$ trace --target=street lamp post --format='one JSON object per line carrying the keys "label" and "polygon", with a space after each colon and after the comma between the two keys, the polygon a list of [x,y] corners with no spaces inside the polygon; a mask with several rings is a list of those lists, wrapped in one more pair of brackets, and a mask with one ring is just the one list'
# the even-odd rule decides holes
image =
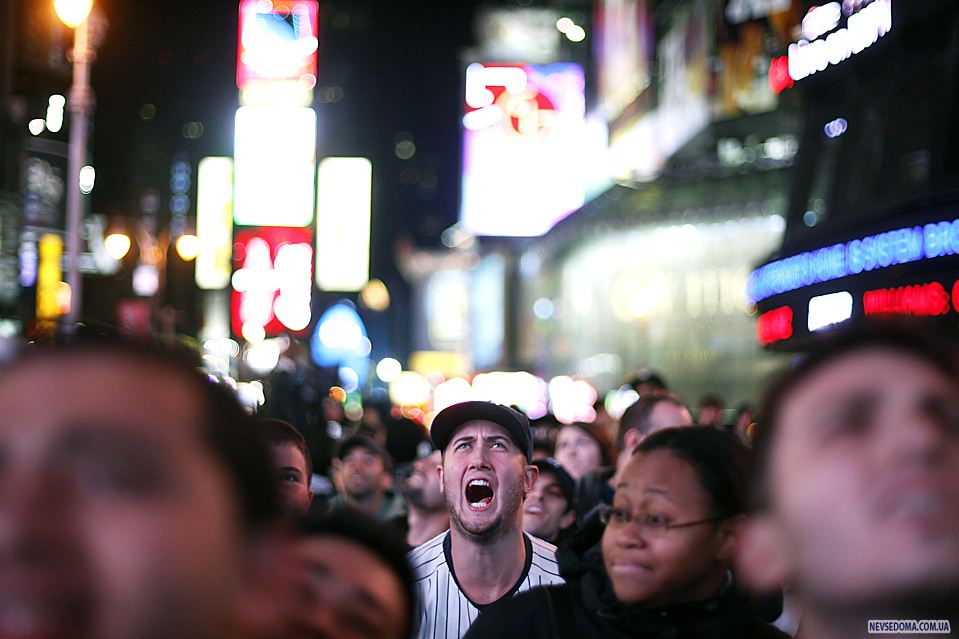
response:
{"label": "street lamp post", "polygon": [[92,8],[92,0],[55,0],[54,4],[58,17],[69,27],[74,28],[74,45],[72,53],[73,67],[73,77],[68,102],[68,107],[71,115],[68,154],[68,181],[66,207],[66,243],[67,283],[70,289],[70,304],[66,319],[66,329],[71,332],[79,319],[82,301],[82,276],[80,270],[80,243],[82,220],[82,206],[80,186],[80,171],[86,160],[89,121],[94,107],[94,97],[89,81],[91,63],[94,56],[94,50],[89,43],[89,15]]}

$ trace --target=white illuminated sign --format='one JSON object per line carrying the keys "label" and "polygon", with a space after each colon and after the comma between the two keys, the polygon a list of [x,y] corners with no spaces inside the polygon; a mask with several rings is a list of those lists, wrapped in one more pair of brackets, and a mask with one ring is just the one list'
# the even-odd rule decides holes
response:
{"label": "white illuminated sign", "polygon": [[811,41],[804,38],[788,47],[788,68],[790,77],[797,81],[821,71],[832,65],[836,65],[871,46],[892,29],[892,15],[891,0],[876,0],[849,16],[845,27],[834,30],[839,24],[839,18],[835,15],[837,2],[812,9],[803,22],[804,33],[819,34],[819,38]]}
{"label": "white illuminated sign", "polygon": [[200,160],[198,168],[196,232],[199,243],[199,250],[197,254],[195,278],[197,286],[202,289],[222,289],[229,286],[231,276],[233,204],[233,159],[225,157],[208,157]]}
{"label": "white illuminated sign", "polygon": [[370,237],[372,170],[370,161],[365,158],[326,158],[319,163],[317,185],[316,282],[319,289],[327,291],[360,291],[369,280]]}
{"label": "white illuminated sign", "polygon": [[748,280],[747,295],[750,302],[755,303],[772,296],[820,283],[896,265],[949,255],[959,254],[959,219],[903,228],[860,238],[805,252],[769,263],[752,272]]}
{"label": "white illuminated sign", "polygon": [[300,227],[309,225],[313,221],[316,136],[316,115],[312,108],[242,107],[237,111],[235,127],[234,222],[239,225]]}
{"label": "white illuminated sign", "polygon": [[852,317],[853,299],[849,292],[842,291],[830,294],[814,297],[809,300],[807,326],[810,332],[821,330],[830,326],[841,323]]}
{"label": "white illuminated sign", "polygon": [[802,32],[804,37],[808,40],[814,40],[836,28],[839,24],[842,14],[842,8],[839,2],[831,2],[824,5],[811,8],[802,21]]}
{"label": "white illuminated sign", "polygon": [[583,205],[586,173],[584,146],[586,141],[583,69],[574,64],[528,65],[475,64],[467,67],[465,100],[461,220],[463,227],[474,234],[500,236],[538,236],[546,232],[561,218]]}

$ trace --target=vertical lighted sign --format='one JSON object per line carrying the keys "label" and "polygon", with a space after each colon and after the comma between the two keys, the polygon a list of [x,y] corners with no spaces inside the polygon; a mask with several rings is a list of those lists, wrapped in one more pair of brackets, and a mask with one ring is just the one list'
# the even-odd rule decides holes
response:
{"label": "vertical lighted sign", "polygon": [[316,138],[316,114],[312,108],[242,107],[236,113],[235,127],[234,170],[234,222],[238,225],[263,226],[307,226],[313,221]]}
{"label": "vertical lighted sign", "polygon": [[546,232],[558,221],[583,204],[586,170],[584,165],[585,111],[583,70],[578,65],[567,63],[536,66],[473,63],[466,69],[466,113],[463,119],[464,132],[461,219],[464,226],[474,234],[498,236],[537,236]]}
{"label": "vertical lighted sign", "polygon": [[311,102],[313,89],[316,83],[318,38],[318,3],[314,0],[243,0],[240,4],[237,63],[237,85],[241,92],[241,103],[245,105],[265,105],[308,106]]}
{"label": "vertical lighted sign", "polygon": [[307,328],[311,320],[311,305],[313,256],[312,239],[309,229],[272,227],[267,228],[243,230],[236,233],[233,258],[235,269],[232,278],[232,323],[234,332],[248,339],[255,335],[273,335],[285,330],[302,331]]}
{"label": "vertical lighted sign", "polygon": [[317,286],[324,291],[360,291],[369,279],[371,197],[372,185],[372,169],[370,161],[365,158],[327,158],[319,163],[317,186],[316,275]]}
{"label": "vertical lighted sign", "polygon": [[229,286],[232,269],[231,262],[232,252],[233,159],[225,157],[207,157],[199,161],[197,195],[197,235],[199,242],[199,249],[196,260],[195,280],[199,288],[212,290],[225,288]]}
{"label": "vertical lighted sign", "polygon": [[42,235],[38,243],[38,250],[39,260],[36,285],[36,318],[40,324],[54,323],[66,309],[68,302],[64,298],[64,289],[65,285],[62,281],[62,272],[63,240],[59,235],[50,233]]}

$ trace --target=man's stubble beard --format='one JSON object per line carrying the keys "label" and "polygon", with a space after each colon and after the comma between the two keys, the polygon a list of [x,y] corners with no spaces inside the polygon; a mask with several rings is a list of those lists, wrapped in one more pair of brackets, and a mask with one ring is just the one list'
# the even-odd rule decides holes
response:
{"label": "man's stubble beard", "polygon": [[[522,529],[521,522],[517,523],[517,516],[523,504],[525,497],[523,484],[519,481],[502,499],[504,504],[498,516],[482,528],[470,527],[460,515],[453,500],[449,499],[452,494],[449,486],[446,487],[447,501],[451,527],[468,537],[480,543],[490,543],[504,536],[516,526]],[[456,498],[461,498],[457,493]]]}

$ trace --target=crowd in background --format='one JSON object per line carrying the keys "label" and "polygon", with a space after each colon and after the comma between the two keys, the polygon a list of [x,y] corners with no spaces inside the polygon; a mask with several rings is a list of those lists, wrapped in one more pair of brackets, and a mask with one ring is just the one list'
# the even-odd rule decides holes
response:
{"label": "crowd in background", "polygon": [[600,409],[592,423],[529,419],[515,408],[479,401],[458,403],[437,413],[428,430],[384,406],[368,405],[362,421],[350,423],[335,401],[291,376],[273,379],[274,400],[257,416],[242,409],[228,388],[210,381],[189,352],[153,344],[87,339],[18,348],[0,372],[0,639],[203,637],[297,638],[334,637],[854,637],[872,634],[871,622],[913,619],[947,631],[959,612],[959,364],[951,338],[926,325],[882,321],[835,332],[767,383],[758,411],[743,405],[728,421],[721,398],[705,394],[691,412],[687,399],[671,393],[662,377],[647,372],[629,381],[639,398],[615,420]]}

